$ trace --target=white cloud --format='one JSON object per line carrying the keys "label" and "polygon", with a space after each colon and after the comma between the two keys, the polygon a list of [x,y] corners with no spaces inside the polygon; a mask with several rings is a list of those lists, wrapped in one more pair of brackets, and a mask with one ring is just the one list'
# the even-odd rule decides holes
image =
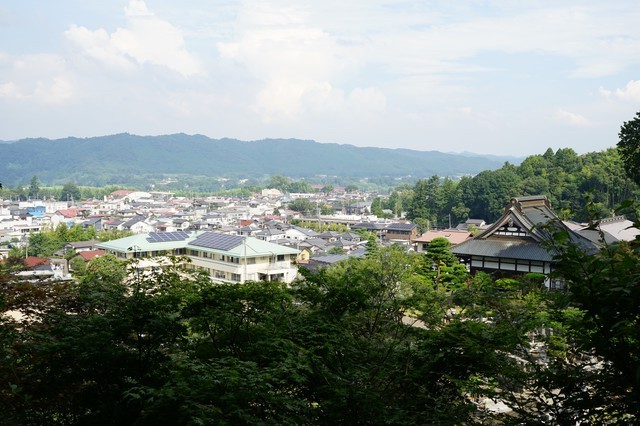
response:
{"label": "white cloud", "polygon": [[[566,132],[556,143],[581,144],[588,138],[602,145],[614,143],[618,127],[639,99],[636,70],[640,64],[640,9],[628,0],[609,2],[585,0],[509,2],[502,0],[433,1],[343,0],[239,0],[172,2],[165,0],[131,0],[115,2],[86,2],[81,5],[44,3],[35,10],[15,1],[2,7],[11,15],[11,46],[0,52],[0,109],[9,119],[2,124],[4,134],[52,136],[51,127],[64,134],[87,135],[125,131],[150,134],[178,131],[243,138],[294,137],[368,145],[481,151],[534,150],[537,142],[552,139],[555,132]],[[38,113],[40,123],[55,123],[33,130],[19,123],[31,121]],[[512,145],[507,141],[525,136],[532,143]],[[47,52],[38,57],[20,52]],[[63,118],[77,116],[71,123]]]}
{"label": "white cloud", "polygon": [[79,27],[73,24],[65,33],[66,37],[80,47],[83,52],[88,56],[110,67],[125,70],[132,70],[135,66],[133,60],[122,53],[113,43],[108,33],[103,29],[92,31],[84,27]]}
{"label": "white cloud", "polygon": [[627,84],[623,90],[619,88],[615,91],[616,96],[624,100],[635,102],[640,102],[640,80],[630,80]]}
{"label": "white cloud", "polygon": [[75,94],[72,75],[67,70],[64,60],[57,55],[43,54],[27,55],[16,58],[10,58],[7,54],[3,56],[2,61],[8,64],[9,71],[3,74],[6,81],[0,85],[0,98],[7,100],[15,100],[22,101],[29,100],[39,103],[54,105],[61,105],[71,101]]}
{"label": "white cloud", "polygon": [[555,117],[560,122],[574,126],[583,127],[589,127],[593,125],[591,121],[585,117],[579,114],[560,109],[556,112]]}
{"label": "white cloud", "polygon": [[11,82],[0,84],[0,98],[6,98],[21,99],[27,97],[22,94],[20,90],[15,83]]}
{"label": "white cloud", "polygon": [[612,91],[607,89],[603,87],[599,87],[598,90],[598,91],[602,97],[606,98],[610,98],[611,94],[612,96]]}
{"label": "white cloud", "polygon": [[[357,51],[339,43],[337,38],[312,22],[309,9],[303,6],[296,8],[271,2],[248,2],[242,10],[238,23],[238,36],[235,40],[217,43],[218,50],[222,58],[240,65],[260,86],[255,96],[253,109],[262,115],[265,122],[294,119],[305,113],[338,113],[350,105],[359,104],[359,99],[370,92],[360,92],[367,89],[351,89],[347,91],[342,88],[345,78],[357,71],[359,64]],[[371,107],[378,108],[381,104],[379,95]]]}
{"label": "white cloud", "polygon": [[84,54],[102,63],[115,67],[127,70],[132,68],[134,64],[142,65],[149,64],[164,66],[185,77],[203,74],[204,70],[198,60],[186,50],[185,42],[180,29],[161,19],[149,11],[144,1],[140,0],[130,0],[125,9],[125,16],[127,20],[127,27],[118,29],[110,34],[104,29],[99,29],[92,31],[84,27],[72,26],[65,32],[66,37],[78,46]]}

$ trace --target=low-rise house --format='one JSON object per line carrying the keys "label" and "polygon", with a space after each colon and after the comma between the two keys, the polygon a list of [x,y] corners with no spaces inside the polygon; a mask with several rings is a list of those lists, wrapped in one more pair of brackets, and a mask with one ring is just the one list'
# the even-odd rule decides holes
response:
{"label": "low-rise house", "polygon": [[24,269],[16,273],[16,275],[24,277],[32,277],[40,279],[52,278],[55,274],[54,269],[49,258],[45,258],[30,256],[23,260]]}
{"label": "low-rise house", "polygon": [[347,232],[340,234],[339,238],[343,240],[351,241],[356,242],[356,243],[361,241],[362,239],[360,235],[356,233],[352,232]]}
{"label": "low-rise house", "polygon": [[361,229],[373,233],[380,238],[381,238],[384,232],[386,225],[382,223],[374,222],[361,222],[350,225],[351,230]]}
{"label": "low-rise house", "polygon": [[185,230],[189,229],[191,224],[190,221],[184,218],[174,218],[172,221],[174,227],[176,231],[181,230]]}
{"label": "low-rise house", "polygon": [[467,230],[450,229],[444,230],[431,230],[424,233],[420,236],[413,240],[414,250],[419,253],[426,252],[429,244],[434,238],[443,238],[447,239],[452,247],[465,241],[473,235]]}
{"label": "low-rise house", "polygon": [[87,251],[91,251],[95,250],[97,245],[101,243],[100,241],[96,240],[92,240],[88,241],[84,241],[72,242],[66,244],[65,247],[66,250],[73,250],[77,253],[79,253]]}
{"label": "low-rise house", "polygon": [[105,250],[100,249],[98,250],[90,250],[79,252],[78,255],[80,257],[86,262],[88,262],[97,257],[102,256],[106,254]]}
{"label": "low-rise house", "polygon": [[103,229],[108,230],[123,230],[122,226],[125,222],[123,219],[119,218],[114,218],[110,220],[107,220],[109,221],[103,223]]}
{"label": "low-rise house", "polygon": [[348,253],[358,247],[358,245],[356,242],[345,240],[337,240],[327,244],[325,251],[329,251],[333,248],[338,248],[342,250],[343,252]]}
{"label": "low-rise house", "polygon": [[318,236],[317,232],[306,228],[287,224],[281,224],[280,229],[284,232],[286,240],[287,239],[299,241],[303,241],[310,238],[314,238]]}
{"label": "low-rise house", "polygon": [[314,271],[319,269],[328,267],[353,257],[358,258],[365,257],[365,251],[363,248],[362,250],[354,251],[350,253],[346,254],[331,254],[315,255],[310,258],[308,264],[304,266],[309,269]]}
{"label": "low-rise house", "polygon": [[460,224],[455,228],[462,231],[473,230],[473,229],[478,230],[484,230],[489,225],[482,219],[470,219],[472,218],[468,219],[463,223]]}
{"label": "low-rise house", "polygon": [[255,237],[262,240],[274,242],[278,240],[286,238],[285,232],[278,228],[274,227],[265,227],[254,234]]}
{"label": "low-rise house", "polygon": [[313,253],[324,251],[327,247],[327,241],[323,239],[319,238],[310,238],[305,240],[298,243],[298,247],[303,248],[307,248]]}
{"label": "low-rise house", "polygon": [[92,216],[94,217],[90,217],[81,224],[83,228],[85,230],[91,227],[92,227],[98,232],[102,230],[103,228],[103,221],[105,220],[104,216]]}
{"label": "low-rise house", "polygon": [[340,236],[340,233],[333,231],[326,231],[317,235],[317,237],[322,239],[328,242],[334,242],[338,240]]}
{"label": "low-rise house", "polygon": [[387,225],[384,229],[384,239],[390,241],[407,241],[411,242],[418,237],[418,228],[416,224],[410,223],[392,223]]}
{"label": "low-rise house", "polygon": [[309,260],[313,254],[309,248],[301,248],[300,253],[297,255],[296,259],[296,263],[299,264],[305,265],[309,263]]}
{"label": "low-rise house", "polygon": [[371,212],[371,202],[358,202],[344,206],[344,213],[347,215],[363,215],[367,214]]}
{"label": "low-rise house", "polygon": [[81,223],[82,219],[78,214],[78,209],[64,209],[62,210],[57,210],[51,217],[51,223],[54,228],[58,226],[60,223],[64,223],[67,227],[71,227],[76,222]]}
{"label": "low-rise house", "polygon": [[213,282],[280,281],[290,283],[297,277],[297,268],[294,263],[300,250],[290,247],[285,247],[251,237],[232,235],[209,231],[155,232],[137,235],[102,243],[98,247],[123,259],[144,258],[162,256],[167,254],[185,256],[191,260],[185,267],[208,272]]}
{"label": "low-rise house", "polygon": [[145,233],[154,231],[154,227],[150,224],[146,222],[146,218],[143,216],[136,216],[126,221],[121,224],[121,229],[125,231],[136,233]]}

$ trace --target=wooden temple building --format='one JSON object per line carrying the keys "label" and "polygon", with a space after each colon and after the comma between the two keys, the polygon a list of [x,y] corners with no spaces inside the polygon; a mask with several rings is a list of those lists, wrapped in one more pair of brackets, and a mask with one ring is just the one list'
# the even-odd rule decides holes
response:
{"label": "wooden temple building", "polygon": [[[596,252],[600,247],[600,243],[572,229],[559,219],[552,209],[549,201],[545,195],[538,196],[514,197],[505,209],[502,217],[482,232],[452,248],[452,252],[458,256],[468,267],[472,273],[482,271],[496,276],[509,277],[533,272],[548,275],[554,268],[554,251],[546,245],[552,235],[549,224],[553,229],[567,231],[571,241],[581,246],[584,250]],[[547,282],[548,287],[558,287],[561,283]]]}

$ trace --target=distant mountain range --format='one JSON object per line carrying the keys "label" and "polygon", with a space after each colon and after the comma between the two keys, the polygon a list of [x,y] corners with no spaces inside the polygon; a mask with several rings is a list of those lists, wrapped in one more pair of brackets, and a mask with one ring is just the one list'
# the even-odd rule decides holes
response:
{"label": "distant mountain range", "polygon": [[506,160],[518,165],[522,159],[511,157],[484,156],[472,154],[459,154],[403,149],[369,148],[293,139],[270,139],[248,142],[231,139],[213,139],[200,135],[177,134],[158,136],[138,136],[125,133],[91,138],[29,139],[0,143],[0,182],[7,184],[26,183],[35,175],[45,184],[58,184],[72,181],[84,185],[123,183],[127,176],[159,178],[172,175],[191,175],[215,177],[260,177],[277,174],[295,178],[301,178],[322,175],[357,178],[385,176],[399,177],[404,176],[428,177],[433,175],[448,176],[472,175],[484,170],[498,169]]}

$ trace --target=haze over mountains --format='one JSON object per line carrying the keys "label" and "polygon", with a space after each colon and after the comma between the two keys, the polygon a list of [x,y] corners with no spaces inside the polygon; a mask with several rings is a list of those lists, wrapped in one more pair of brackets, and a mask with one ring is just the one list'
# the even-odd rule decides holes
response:
{"label": "haze over mountains", "polygon": [[474,175],[484,170],[498,169],[507,161],[517,164],[522,160],[514,157],[487,156],[401,149],[367,148],[294,139],[270,139],[248,142],[231,139],[213,139],[200,135],[179,134],[156,136],[141,136],[125,134],[86,138],[39,139],[24,139],[0,144],[0,178],[7,184],[26,182],[35,174],[43,183],[56,184],[72,181],[87,185],[103,184],[123,181],[123,175],[159,177],[172,174],[229,177],[257,177],[276,174],[299,178],[323,175],[346,177],[406,176],[428,177],[433,175],[446,176]]}

